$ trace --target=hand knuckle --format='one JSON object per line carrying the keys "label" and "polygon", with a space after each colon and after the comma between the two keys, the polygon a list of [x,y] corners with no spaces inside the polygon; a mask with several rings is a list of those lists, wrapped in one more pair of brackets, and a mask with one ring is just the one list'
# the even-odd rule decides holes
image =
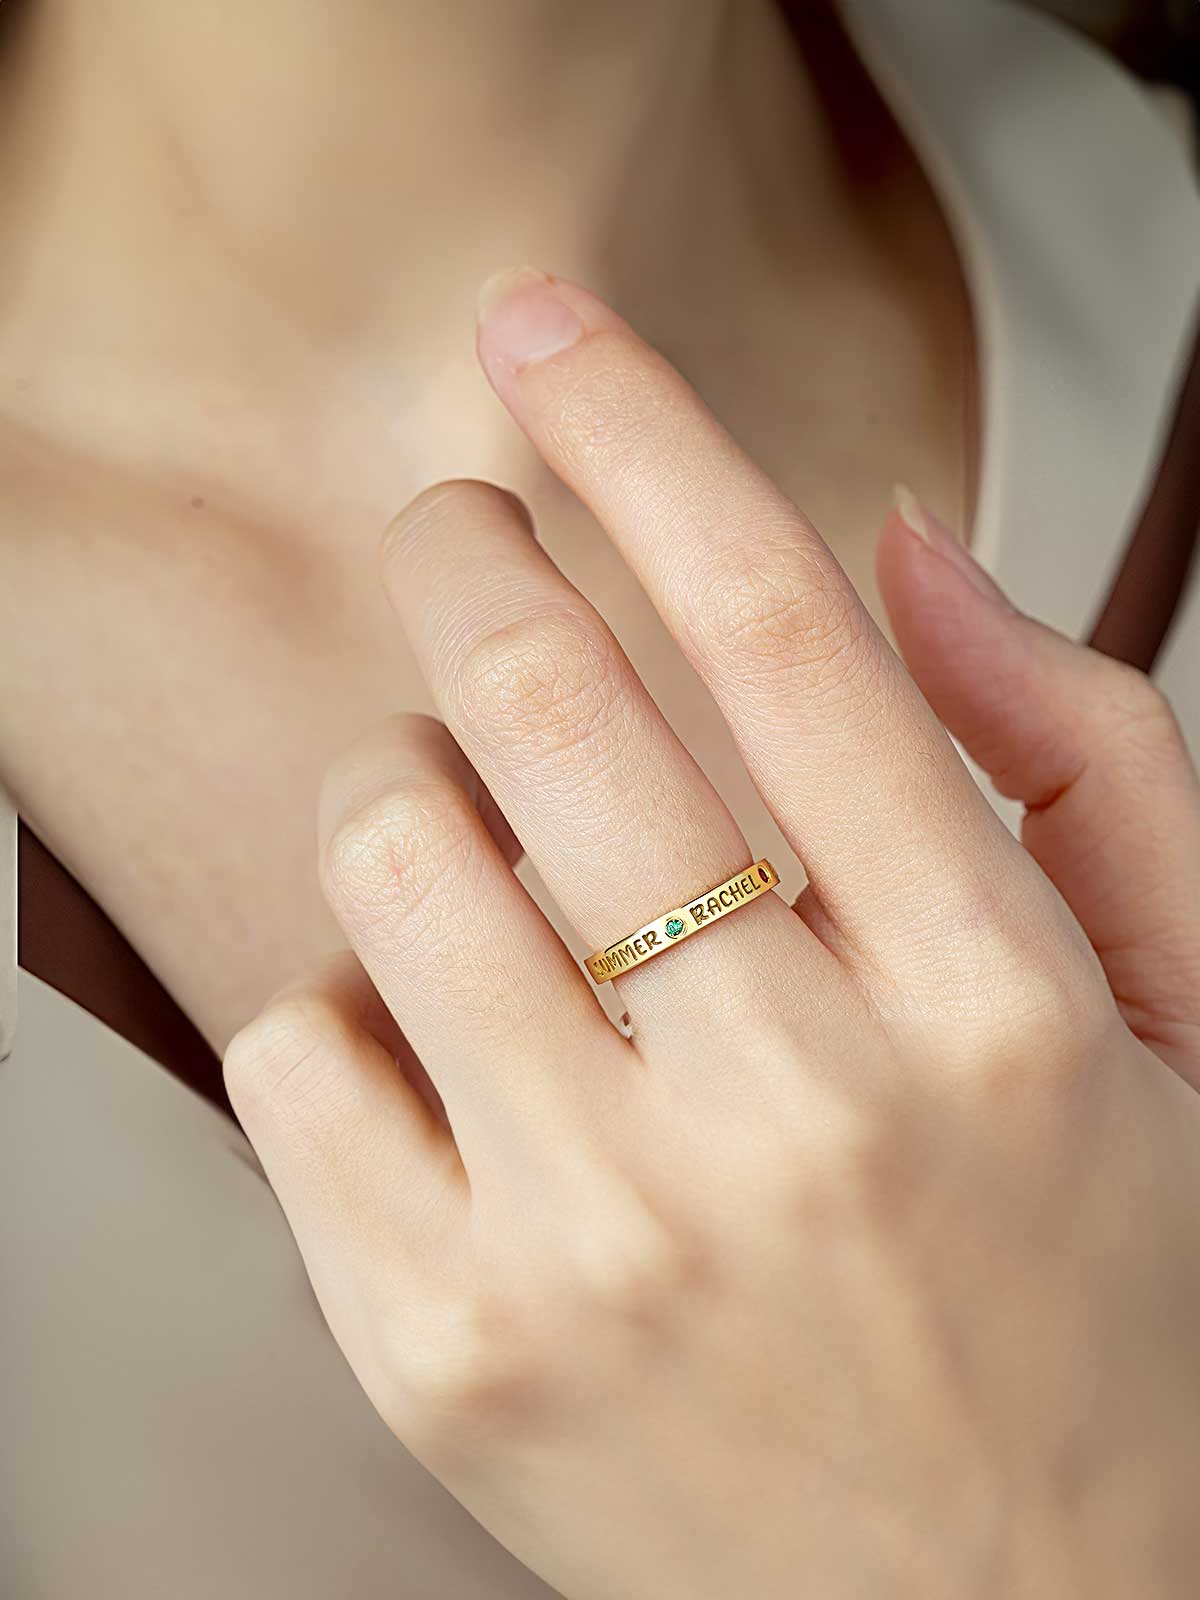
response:
{"label": "hand knuckle", "polygon": [[787,1214],[796,1218],[809,1233],[821,1234],[836,1228],[887,1225],[894,1218],[907,1186],[901,1143],[883,1116],[857,1104],[831,1103],[824,1108],[817,1131],[806,1130],[781,1141],[772,1161],[773,1182]]}
{"label": "hand knuckle", "polygon": [[448,778],[433,776],[407,780],[365,800],[337,825],[321,853],[320,878],[324,894],[334,910],[363,925],[385,920],[394,930],[423,912],[432,885],[441,882],[448,872],[466,870],[475,848],[476,819],[468,796]]}
{"label": "hand knuckle", "polygon": [[681,1229],[671,1225],[636,1197],[626,1196],[619,1219],[581,1229],[570,1252],[570,1291],[590,1322],[598,1313],[610,1320],[648,1330],[659,1326],[670,1316],[676,1315],[700,1278],[696,1249],[687,1242]]}
{"label": "hand knuckle", "polygon": [[550,758],[585,744],[594,749],[594,739],[612,730],[628,680],[618,648],[604,625],[573,610],[560,608],[511,620],[472,644],[455,676],[459,708],[466,721],[498,731],[509,747],[518,746],[526,759]]}
{"label": "hand knuckle", "polygon": [[1073,964],[1056,958],[1053,952],[1045,949],[1042,960],[1031,960],[1027,950],[1022,961],[1012,961],[1004,982],[997,987],[993,999],[993,1016],[1009,1036],[1022,1039],[1052,1039],[1072,1034],[1098,1015],[1100,1009],[1096,1002],[1103,988],[1084,982]]}
{"label": "hand knuckle", "polygon": [[522,1363],[492,1346],[485,1349],[476,1344],[464,1347],[450,1345],[435,1352],[429,1350],[409,1378],[415,1399],[424,1417],[426,1431],[432,1429],[442,1435],[510,1416],[519,1409],[522,1397],[529,1391],[528,1379]]}
{"label": "hand knuckle", "polygon": [[952,1037],[938,1048],[942,1062],[955,1068],[972,1095],[995,1112],[1029,1105],[1032,1097],[1046,1102],[1071,1096],[1075,1083],[1090,1076],[1117,1012],[1107,987],[1086,970],[1083,964],[1061,959],[1061,952],[1045,947],[1040,960],[1032,950],[1012,950],[992,983],[982,990],[966,1023],[947,1016],[943,1031]]}
{"label": "hand knuckle", "polygon": [[389,1355],[384,1363],[394,1376],[386,1414],[403,1438],[424,1460],[448,1464],[451,1456],[466,1451],[473,1453],[501,1432],[507,1440],[535,1409],[539,1390],[539,1366],[535,1343],[512,1307],[495,1294],[466,1290],[416,1345],[404,1334],[405,1354],[401,1360]]}
{"label": "hand knuckle", "polygon": [[1090,1001],[1103,982],[1098,962],[1079,925],[1029,857],[1012,851],[1011,840],[1001,839],[1004,849],[985,852],[965,841],[961,855],[928,886],[927,914],[912,921],[911,949],[927,948],[936,983],[929,1002],[930,1021],[955,1027],[967,1045],[979,1031],[985,1035],[1005,1019],[1027,1017],[1042,1026]]}

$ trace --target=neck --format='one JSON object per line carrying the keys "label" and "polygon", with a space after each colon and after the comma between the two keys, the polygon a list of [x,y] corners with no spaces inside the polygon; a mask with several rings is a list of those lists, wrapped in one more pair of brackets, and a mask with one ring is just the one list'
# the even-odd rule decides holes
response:
{"label": "neck", "polygon": [[783,217],[791,240],[802,238],[801,211],[833,183],[833,156],[813,90],[774,0],[399,0],[319,0],[299,10],[288,0],[209,6],[133,0],[98,8],[88,0],[39,0],[17,30],[4,63],[0,223],[11,240],[5,272],[25,303],[51,299],[65,272],[75,274],[69,304],[108,340],[123,318],[130,338],[178,346],[181,310],[203,308],[207,339],[239,352],[278,338],[346,349],[438,337],[452,314],[457,327],[480,279],[500,265],[530,260],[632,301],[654,321],[667,302],[708,304],[731,259],[775,256]]}

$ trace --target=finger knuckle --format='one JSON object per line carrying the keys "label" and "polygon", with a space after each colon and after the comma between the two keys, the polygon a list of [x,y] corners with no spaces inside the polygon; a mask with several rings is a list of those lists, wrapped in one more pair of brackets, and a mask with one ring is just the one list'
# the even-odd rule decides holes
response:
{"label": "finger knuckle", "polygon": [[710,647],[714,646],[743,671],[773,673],[779,669],[802,670],[809,688],[835,690],[862,666],[867,632],[861,605],[846,580],[818,555],[795,547],[758,551],[746,545],[713,563],[697,583],[692,609]]}
{"label": "finger knuckle", "polygon": [[297,991],[270,1002],[256,1018],[237,1033],[226,1048],[223,1060],[224,1079],[233,1105],[243,1120],[255,1120],[264,1115],[286,1123],[327,1106],[335,1092],[339,1075],[333,1070],[350,1041],[350,1025],[331,999],[316,993]]}
{"label": "finger knuckle", "polygon": [[458,705],[464,719],[492,730],[509,747],[517,746],[525,759],[552,758],[586,744],[592,750],[619,725],[620,700],[628,685],[620,650],[602,623],[576,611],[560,608],[514,619],[493,630],[470,647],[456,676]]}
{"label": "finger knuckle", "polygon": [[517,496],[500,486],[476,479],[448,479],[431,485],[418,494],[387,526],[381,542],[381,558],[385,574],[392,572],[398,563],[401,574],[405,571],[414,546],[430,535],[438,536],[449,521],[457,527],[481,525],[515,517],[528,524],[530,520],[528,510]]}
{"label": "finger knuckle", "polygon": [[412,778],[364,800],[334,829],[321,854],[320,883],[329,903],[339,915],[351,917],[360,928],[385,920],[390,931],[398,932],[406,922],[428,920],[431,891],[450,874],[463,875],[475,855],[478,820],[467,794],[449,779],[434,775]]}
{"label": "finger knuckle", "polygon": [[1126,753],[1160,762],[1166,754],[1184,761],[1188,759],[1185,739],[1173,707],[1164,692],[1145,672],[1125,663],[1104,658],[1107,695],[1106,720],[1110,731],[1109,748],[1119,754]]}

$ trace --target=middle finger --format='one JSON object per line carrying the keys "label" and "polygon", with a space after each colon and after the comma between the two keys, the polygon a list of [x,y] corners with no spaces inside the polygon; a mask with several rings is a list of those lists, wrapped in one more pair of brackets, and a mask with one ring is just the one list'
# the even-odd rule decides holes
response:
{"label": "middle finger", "polygon": [[873,950],[895,971],[921,961],[921,923],[936,937],[949,921],[974,920],[979,906],[1038,892],[1026,860],[963,765],[937,719],[874,623],[833,555],[797,507],[738,446],[678,372],[602,302],[579,286],[525,269],[484,286],[479,335],[480,360],[500,396],[557,475],[586,503],[613,539],[725,716],[756,787],[806,868],[823,908],[859,948]]}

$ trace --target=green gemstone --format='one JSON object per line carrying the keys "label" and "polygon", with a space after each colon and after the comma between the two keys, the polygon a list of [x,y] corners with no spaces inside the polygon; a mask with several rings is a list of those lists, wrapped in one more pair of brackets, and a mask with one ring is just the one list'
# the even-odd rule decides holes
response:
{"label": "green gemstone", "polygon": [[685,925],[683,921],[678,918],[672,917],[665,922],[665,931],[668,936],[675,939],[685,931]]}

